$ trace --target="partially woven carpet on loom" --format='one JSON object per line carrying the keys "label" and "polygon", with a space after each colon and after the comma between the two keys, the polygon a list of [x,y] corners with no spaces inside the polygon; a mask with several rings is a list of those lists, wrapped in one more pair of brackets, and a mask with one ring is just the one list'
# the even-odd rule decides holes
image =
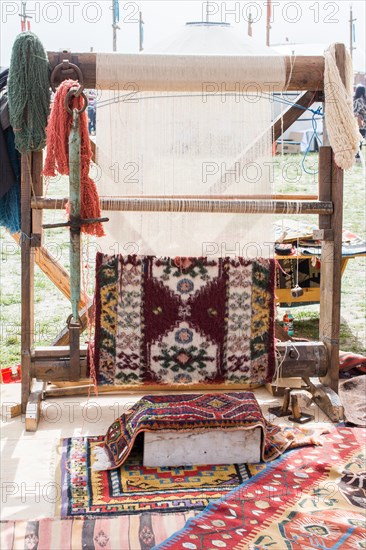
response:
{"label": "partially woven carpet on loom", "polygon": [[113,422],[107,431],[103,446],[96,450],[96,456],[98,460],[94,467],[101,470],[107,470],[117,468],[125,461],[132,449],[136,437],[143,432],[155,432],[163,430],[185,432],[199,432],[216,429],[233,430],[252,430],[259,427],[262,433],[261,442],[261,458],[264,462],[272,460],[281,454],[292,445],[312,444],[317,442],[311,439],[307,441],[299,436],[299,431],[295,429],[286,430],[267,422],[263,416],[259,405],[252,392],[238,392],[234,393],[178,395],[157,395],[145,396],[141,399],[126,413]]}
{"label": "partially woven carpet on loom", "polygon": [[71,438],[63,439],[61,467],[61,517],[80,516],[100,516],[137,515],[144,512],[146,516],[158,512],[166,515],[175,512],[202,511],[210,501],[218,499],[248,478],[248,472],[245,465],[190,466],[171,468],[147,468],[142,465],[142,441],[140,440],[123,465],[116,469],[108,471],[94,470],[95,450],[104,446],[104,436],[94,437]]}
{"label": "partially woven carpet on loom", "polygon": [[248,261],[241,258],[232,259],[182,258],[159,258],[151,256],[109,256],[98,253],[96,261],[95,322],[94,361],[99,384],[122,385],[144,384],[179,385],[233,383],[247,389],[259,386],[272,380],[275,367],[274,324],[274,302],[275,265],[273,260]]}
{"label": "partially woven carpet on loom", "polygon": [[366,547],[366,491],[365,452],[366,430],[359,428],[348,428],[340,427],[323,437],[323,446],[311,449],[305,448],[289,452],[266,467],[252,478],[216,502],[209,505],[206,510],[190,520],[182,530],[160,545],[155,546],[155,550],[206,550],[210,548],[222,548],[228,550],[264,549],[283,550],[306,550],[319,549],[360,550]]}

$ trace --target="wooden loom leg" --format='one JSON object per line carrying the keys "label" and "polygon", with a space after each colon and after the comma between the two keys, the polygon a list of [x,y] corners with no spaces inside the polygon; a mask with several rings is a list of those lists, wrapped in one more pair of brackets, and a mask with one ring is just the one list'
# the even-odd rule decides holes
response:
{"label": "wooden loom leg", "polygon": [[[25,431],[36,432],[40,418],[41,410],[41,402],[43,398],[43,391],[46,389],[47,383],[34,380],[30,380],[30,393],[26,407],[25,418]],[[41,249],[43,242],[43,232],[42,227],[43,215],[43,211],[31,211],[31,232],[32,239],[30,243],[32,255],[33,269],[32,281],[31,283],[34,289],[34,265],[36,257],[35,253]],[[42,175],[43,161],[43,151],[32,152],[31,183],[32,181],[31,196],[33,192],[36,196],[43,193],[43,179]]]}
{"label": "wooden loom leg", "polygon": [[319,223],[320,229],[328,230],[328,240],[323,241],[321,260],[321,289],[319,337],[324,343],[328,352],[328,367],[326,375],[319,379],[312,378],[309,380],[315,402],[335,423],[343,418],[343,407],[338,396],[339,364],[339,341],[341,297],[342,259],[342,217],[343,195],[343,171],[335,165],[332,151],[330,147],[321,147],[319,159],[322,165],[319,175],[319,193],[328,195],[334,206],[334,211],[332,216],[326,220],[320,217]]}
{"label": "wooden loom leg", "polygon": [[[324,298],[321,306],[320,319],[320,337],[328,348],[329,358],[329,367],[327,375],[320,380],[338,393],[339,369],[339,344],[341,300],[342,260],[342,234],[343,212],[343,170],[336,165],[332,152],[330,167],[330,187],[326,185],[325,190],[333,204],[334,210],[332,216],[328,220],[333,240],[325,243],[324,250],[325,276],[322,289]],[[345,46],[337,43],[336,48],[337,65],[342,79],[345,84]]]}
{"label": "wooden loom leg", "polygon": [[[43,151],[37,151],[32,153],[32,167],[31,171],[32,175],[32,191],[36,196],[43,195],[43,178],[42,174],[43,164]],[[42,228],[43,216],[43,210],[32,210],[32,237],[31,246],[38,249],[43,243],[43,232]]]}
{"label": "wooden loom leg", "polygon": [[22,233],[21,248],[21,370],[22,374],[21,393],[21,403],[22,413],[25,415],[31,388],[31,349],[33,345],[34,333],[34,250],[31,245],[32,223],[30,203],[31,199],[31,169],[32,155],[22,154],[21,161],[21,229]]}
{"label": "wooden loom leg", "polygon": [[38,381],[34,380],[33,382],[26,409],[25,426],[26,431],[35,432],[37,429],[40,418],[41,412],[41,403],[43,399],[47,383],[43,381]]}
{"label": "wooden loom leg", "polygon": [[[339,343],[341,299],[342,257],[343,186],[343,171],[335,164],[333,150],[328,146],[320,147],[319,156],[319,200],[331,200],[333,204],[333,214],[329,217],[319,216],[319,229],[328,234],[322,245],[321,266],[321,291],[319,337],[324,343],[328,352],[328,369],[326,375],[318,379],[311,378],[309,382],[316,403],[334,422],[343,419],[343,407],[338,396],[339,366]],[[337,43],[336,50],[337,65],[343,82],[345,82],[345,46]],[[325,131],[325,141],[327,136]]]}

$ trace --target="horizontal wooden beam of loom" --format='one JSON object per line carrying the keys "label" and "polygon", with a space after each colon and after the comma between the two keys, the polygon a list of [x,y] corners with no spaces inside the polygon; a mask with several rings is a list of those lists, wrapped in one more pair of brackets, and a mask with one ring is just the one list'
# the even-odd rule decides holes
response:
{"label": "horizontal wooden beam of loom", "polygon": [[[324,376],[327,371],[327,351],[325,345],[321,342],[279,342],[277,345],[277,351],[282,356],[281,371],[282,377],[305,376]],[[46,346],[33,350],[31,354],[32,370],[33,377],[39,380],[44,380],[50,382],[56,382],[69,381],[70,369],[69,346],[52,347]],[[87,382],[87,346],[80,346],[80,353],[81,379]],[[145,385],[130,386],[130,389],[146,389]],[[157,385],[149,385],[150,389],[160,390],[161,386]],[[185,387],[176,383],[175,388],[183,390]],[[202,384],[193,384],[188,386],[191,389]],[[234,388],[236,384],[229,384],[226,386]],[[109,387],[109,391],[114,391],[114,387]],[[243,385],[237,384],[237,388],[241,388]],[[217,387],[222,387],[220,383]]]}
{"label": "horizontal wooden beam of loom", "polygon": [[[331,215],[333,211],[333,202],[313,200],[308,201],[300,200],[253,200],[237,198],[225,198],[215,199],[210,197],[200,198],[190,196],[186,198],[168,197],[126,197],[100,198],[101,210],[108,211],[182,212],[217,213],[230,213],[263,214],[267,213],[294,214],[308,214]],[[67,198],[51,198],[39,197],[32,200],[32,209],[62,209],[67,202]]]}
{"label": "horizontal wooden beam of loom", "polygon": [[[254,199],[280,201],[297,200],[314,201],[318,200],[318,195],[306,194],[276,194],[272,196],[268,195],[197,195],[191,196],[181,195],[159,195],[129,196],[126,198],[133,199],[139,198],[160,199],[208,199],[237,200]],[[64,209],[68,201],[68,197],[56,197],[38,196],[32,198],[31,207],[32,209],[37,210],[49,209],[51,210]],[[108,206],[111,200],[121,199],[125,197],[100,197],[100,204],[102,209],[108,210]]]}
{"label": "horizontal wooden beam of loom", "polygon": [[[122,94],[128,92],[132,94],[139,92],[153,91],[172,92],[224,92],[256,93],[256,85],[259,89],[257,93],[279,91],[284,88],[288,91],[300,91],[305,90],[322,91],[324,87],[324,56],[285,56],[286,72],[286,87],[279,83],[269,82],[266,74],[261,75],[258,66],[258,79],[249,81],[245,59],[251,56],[236,56],[157,54],[119,54],[108,54],[115,59],[118,55],[118,71],[110,70],[107,76],[102,80],[97,81],[97,60],[99,53],[88,53],[48,52],[49,61],[52,69],[64,59],[68,59],[82,70],[84,80],[83,84],[86,88],[111,89]],[[61,70],[61,79],[55,79],[55,85],[63,79]],[[221,91],[221,85],[226,88]],[[257,58],[262,56],[252,56]]]}

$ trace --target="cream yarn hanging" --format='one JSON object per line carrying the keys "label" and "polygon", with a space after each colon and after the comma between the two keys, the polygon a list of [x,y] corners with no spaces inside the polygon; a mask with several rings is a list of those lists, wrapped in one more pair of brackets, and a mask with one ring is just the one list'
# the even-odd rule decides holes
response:
{"label": "cream yarn hanging", "polygon": [[332,44],[325,53],[325,70],[324,79],[325,101],[326,105],[325,114],[325,122],[330,144],[333,150],[336,164],[341,168],[346,170],[352,167],[355,161],[355,157],[359,149],[360,135],[356,119],[353,113],[353,102],[352,98],[353,86],[353,73],[352,60],[350,54],[346,50],[345,59],[345,85],[343,82],[336,61],[336,45]]}

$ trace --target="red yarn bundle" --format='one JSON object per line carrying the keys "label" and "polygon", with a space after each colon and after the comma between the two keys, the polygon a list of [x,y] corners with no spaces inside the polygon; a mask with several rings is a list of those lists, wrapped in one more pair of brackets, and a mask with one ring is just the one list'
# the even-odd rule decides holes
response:
{"label": "red yarn bundle", "polygon": [[[43,174],[50,177],[56,176],[56,172],[62,175],[69,175],[69,160],[68,143],[72,122],[72,115],[65,109],[65,98],[71,87],[79,88],[79,83],[69,79],[61,83],[56,92],[46,131],[47,138],[46,147],[46,157]],[[98,192],[95,182],[89,176],[90,165],[92,154],[89,138],[87,112],[80,113],[79,121],[81,145],[80,164],[80,180],[81,218],[85,219],[92,218],[100,218],[101,214]],[[81,229],[84,233],[101,237],[104,233],[102,223],[84,224]],[[72,97],[70,104],[71,109],[75,108],[80,110],[83,106],[83,97]]]}

